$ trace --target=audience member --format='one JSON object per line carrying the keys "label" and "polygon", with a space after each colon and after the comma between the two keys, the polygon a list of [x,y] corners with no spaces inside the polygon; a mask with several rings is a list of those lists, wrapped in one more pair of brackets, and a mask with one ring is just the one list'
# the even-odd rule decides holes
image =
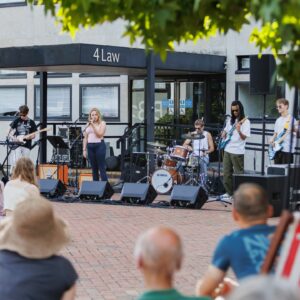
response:
{"label": "audience member", "polygon": [[34,192],[39,193],[37,182],[35,175],[35,170],[33,162],[27,157],[21,157],[17,162],[15,167],[13,171],[12,178],[5,186],[3,194],[4,202],[4,215],[9,215],[15,208],[17,204],[25,199],[29,190]]}
{"label": "audience member", "polygon": [[138,268],[142,273],[147,291],[140,296],[138,300],[159,300],[166,299],[164,300],[205,299],[209,299],[205,297],[190,297],[184,296],[173,287],[173,281],[174,273],[180,269],[182,260],[182,247],[180,237],[171,229],[163,227],[156,227],[147,231],[138,238],[135,249],[135,255]]}
{"label": "audience member", "polygon": [[72,265],[66,258],[56,255],[69,240],[69,236],[66,225],[61,219],[55,216],[51,203],[34,192],[28,191],[25,199],[17,205],[16,209],[12,215],[2,220],[0,224],[0,291],[1,299],[18,300],[56,300],[60,299],[65,300],[71,300],[75,298],[75,286],[77,275]]}
{"label": "audience member", "polygon": [[[267,225],[267,219],[273,214],[273,207],[269,205],[266,193],[263,188],[255,184],[246,183],[239,186],[233,197],[233,203],[232,216],[234,220],[238,225],[240,229],[235,231],[221,239],[214,252],[212,262],[203,278],[198,283],[196,290],[198,295],[214,295],[215,289],[222,283],[229,268],[231,267],[237,278],[239,280],[248,276],[258,274],[270,243],[270,235],[275,231],[275,226],[271,226]],[[227,293],[231,285],[227,286]]]}
{"label": "audience member", "polygon": [[288,282],[282,279],[276,278],[272,276],[258,275],[260,276],[252,276],[242,281],[240,286],[234,290],[232,294],[226,300],[287,300],[300,300],[300,293],[295,290]]}

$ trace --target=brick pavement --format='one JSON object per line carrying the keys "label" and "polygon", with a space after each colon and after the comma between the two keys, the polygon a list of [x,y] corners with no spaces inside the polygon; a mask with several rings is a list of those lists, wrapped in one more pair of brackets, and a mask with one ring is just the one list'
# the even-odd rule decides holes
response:
{"label": "brick pavement", "polygon": [[67,220],[71,229],[72,241],[62,253],[73,262],[80,277],[77,290],[77,299],[83,300],[94,299],[116,299],[127,300],[134,299],[144,289],[140,274],[135,268],[133,257],[133,250],[135,241],[139,233],[154,225],[165,225],[175,228],[183,238],[185,257],[182,269],[177,275],[175,285],[182,291],[188,294],[193,294],[196,281],[205,271],[211,258],[212,252],[219,237],[235,228],[234,224],[231,220],[230,207],[226,208],[220,203],[206,203],[201,210],[161,208],[112,205],[92,203],[60,203],[54,202],[54,206],[58,214]]}

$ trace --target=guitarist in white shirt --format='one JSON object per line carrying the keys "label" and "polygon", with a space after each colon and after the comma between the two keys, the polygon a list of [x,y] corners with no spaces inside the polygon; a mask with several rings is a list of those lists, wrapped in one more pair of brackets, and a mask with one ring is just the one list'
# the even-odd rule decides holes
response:
{"label": "guitarist in white shirt", "polygon": [[23,136],[26,136],[26,139],[24,140],[24,144],[18,147],[12,152],[11,157],[11,165],[13,169],[17,161],[21,157],[29,157],[30,155],[31,145],[32,141],[35,137],[34,132],[38,131],[35,122],[28,117],[29,109],[27,105],[23,105],[19,107],[19,115],[10,125],[10,131],[9,133],[10,137],[13,133],[13,140],[17,141],[21,141]]}
{"label": "guitarist in white shirt", "polygon": [[244,159],[246,140],[247,137],[250,137],[250,121],[245,117],[243,105],[240,101],[233,101],[231,104],[231,118],[227,122],[221,137],[223,140],[229,138],[229,140],[226,145],[224,149],[223,166],[223,180],[226,193],[220,197],[223,198],[221,199],[230,201],[233,194],[233,173],[244,173]]}
{"label": "guitarist in white shirt", "polygon": [[[276,101],[276,107],[280,115],[280,117],[276,119],[274,130],[274,134],[269,142],[274,148],[275,142],[279,142],[281,150],[277,151],[274,158],[275,164],[284,164],[293,163],[293,153],[295,152],[297,124],[296,120],[290,115],[288,111],[289,105],[289,101],[283,98],[281,98]],[[293,144],[290,150],[291,142],[291,129],[292,123],[294,123],[293,138]]]}

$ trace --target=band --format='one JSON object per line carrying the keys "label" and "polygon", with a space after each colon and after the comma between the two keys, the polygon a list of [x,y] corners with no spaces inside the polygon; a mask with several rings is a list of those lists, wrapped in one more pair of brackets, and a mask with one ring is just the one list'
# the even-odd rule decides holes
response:
{"label": "band", "polygon": [[[194,131],[182,135],[184,142],[180,146],[174,141],[170,147],[159,143],[147,143],[155,149],[155,170],[152,175],[148,174],[146,179],[150,180],[155,190],[162,195],[172,190],[173,184],[200,185],[209,193],[208,168],[210,161],[209,156],[216,150],[214,140],[211,133],[205,129],[204,117],[194,122]],[[226,117],[217,147],[219,154],[219,161],[223,153],[223,182],[226,193],[220,198],[230,200],[233,194],[233,174],[240,174],[244,172],[244,160],[246,145],[246,140],[251,136],[251,123],[245,114],[243,104],[239,101],[232,101],[231,106],[231,114]],[[107,181],[106,166],[106,147],[104,141],[106,130],[106,124],[97,108],[92,108],[89,113],[88,122],[83,130],[83,136],[82,149],[83,157],[89,160],[94,181]],[[274,133],[269,142],[269,158],[277,164],[293,163],[293,153],[295,152],[296,138],[290,138],[297,133],[297,123],[293,116],[288,112],[289,106],[288,100],[281,98],[276,101],[276,107],[280,115],[275,122]],[[9,142],[17,144],[10,155],[10,163],[13,169],[16,162],[20,157],[29,156],[32,145],[32,141],[38,131],[35,122],[28,117],[29,109],[26,105],[19,106],[19,111],[10,125],[8,136]]]}

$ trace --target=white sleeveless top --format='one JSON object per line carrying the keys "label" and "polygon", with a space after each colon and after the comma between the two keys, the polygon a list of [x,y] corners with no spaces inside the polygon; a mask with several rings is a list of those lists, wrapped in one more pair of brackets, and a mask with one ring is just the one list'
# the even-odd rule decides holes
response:
{"label": "white sleeveless top", "polygon": [[[199,156],[199,150],[205,150],[207,151],[209,148],[207,134],[208,136],[208,132],[207,131],[203,131],[204,138],[202,139],[197,139],[193,140],[192,144],[193,146],[193,155],[195,156]],[[207,156],[208,158],[208,154],[204,155],[205,154],[201,151],[200,152],[200,156]]]}

